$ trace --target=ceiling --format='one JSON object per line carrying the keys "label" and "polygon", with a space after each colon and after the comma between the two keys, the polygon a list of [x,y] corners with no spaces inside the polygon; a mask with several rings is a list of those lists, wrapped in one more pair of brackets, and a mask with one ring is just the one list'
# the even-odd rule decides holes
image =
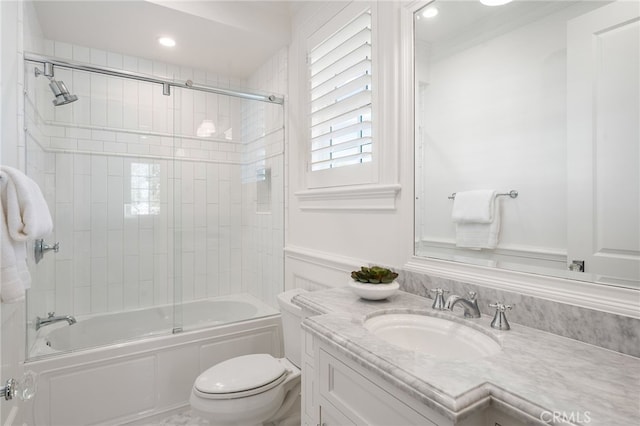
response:
{"label": "ceiling", "polygon": [[[503,6],[491,7],[483,5],[477,0],[435,0],[415,14],[415,36],[416,42],[424,52],[428,49],[431,59],[436,59],[482,43],[490,39],[504,34],[564,10],[566,15],[584,13],[606,4],[610,0],[562,0],[516,0]],[[426,18],[421,15],[422,11],[430,7],[436,7],[439,12],[436,17]]]}
{"label": "ceiling", "polygon": [[[477,0],[436,0],[416,13],[416,39],[433,43],[442,43],[460,37],[468,38],[471,33],[489,33],[508,31],[572,5],[574,1],[540,0],[532,1],[526,0],[516,1],[495,7],[485,6]],[[425,18],[421,16],[421,12],[430,7],[438,8],[439,14],[433,18]]]}
{"label": "ceiling", "polygon": [[[281,48],[289,44],[291,10],[289,1],[228,1],[210,0],[190,1],[98,0],[69,1],[35,0],[35,8],[45,38],[200,69],[212,71],[229,77],[246,78]],[[170,36],[176,40],[176,46],[172,48],[161,47],[156,40],[161,36]]]}

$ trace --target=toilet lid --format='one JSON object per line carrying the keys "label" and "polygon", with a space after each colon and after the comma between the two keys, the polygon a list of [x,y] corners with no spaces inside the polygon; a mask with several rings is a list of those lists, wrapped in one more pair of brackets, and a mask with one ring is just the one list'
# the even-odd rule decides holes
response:
{"label": "toilet lid", "polygon": [[273,357],[267,354],[251,354],[230,359],[215,365],[204,372],[196,379],[195,388],[202,393],[211,394],[223,394],[236,393],[258,388],[271,383],[283,376],[286,372],[285,367]]}

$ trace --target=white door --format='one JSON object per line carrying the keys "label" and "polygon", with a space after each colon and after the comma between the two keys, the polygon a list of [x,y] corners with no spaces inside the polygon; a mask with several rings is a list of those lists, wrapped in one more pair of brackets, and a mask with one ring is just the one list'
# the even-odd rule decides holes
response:
{"label": "white door", "polygon": [[640,83],[640,2],[624,0],[602,7],[568,22],[567,38],[568,202],[568,260],[585,260],[585,272],[598,282],[622,286],[640,287]]}

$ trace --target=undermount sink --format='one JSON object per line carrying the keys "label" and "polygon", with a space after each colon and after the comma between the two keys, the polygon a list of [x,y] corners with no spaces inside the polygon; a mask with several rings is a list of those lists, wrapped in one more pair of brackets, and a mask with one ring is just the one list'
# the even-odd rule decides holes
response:
{"label": "undermount sink", "polygon": [[368,318],[363,325],[372,333],[386,342],[406,349],[423,353],[438,358],[464,360],[480,358],[492,355],[502,351],[499,343],[491,337],[478,330],[450,320],[418,314],[385,314]]}

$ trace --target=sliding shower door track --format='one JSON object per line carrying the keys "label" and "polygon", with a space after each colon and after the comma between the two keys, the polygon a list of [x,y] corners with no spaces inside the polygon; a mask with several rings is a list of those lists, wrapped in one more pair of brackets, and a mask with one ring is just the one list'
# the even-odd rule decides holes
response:
{"label": "sliding shower door track", "polygon": [[270,103],[275,104],[284,104],[284,99],[282,96],[221,88],[205,85],[193,83],[190,79],[183,83],[170,79],[152,76],[141,73],[94,65],[32,53],[25,51],[24,56],[25,61],[43,64],[48,64],[65,68],[101,74],[111,76],[136,80],[162,85],[163,89],[163,94],[170,95],[170,87],[174,87],[199,91]]}

